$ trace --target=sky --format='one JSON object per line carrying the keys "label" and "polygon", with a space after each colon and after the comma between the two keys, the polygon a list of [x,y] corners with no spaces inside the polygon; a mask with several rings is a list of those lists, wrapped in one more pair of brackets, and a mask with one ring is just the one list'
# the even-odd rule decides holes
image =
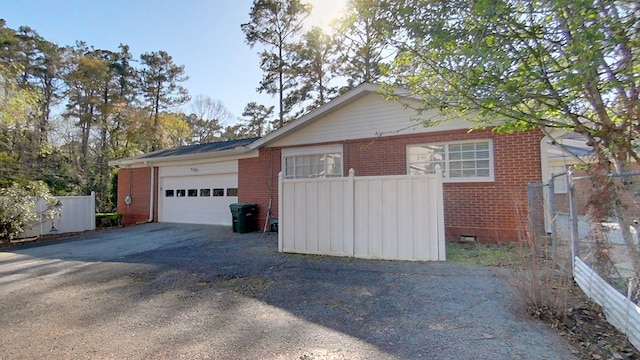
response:
{"label": "sky", "polygon": [[[258,48],[251,49],[246,43],[240,25],[249,21],[249,13],[254,0],[19,0],[0,0],[0,18],[5,19],[9,28],[16,29],[20,26],[29,26],[47,40],[60,46],[74,45],[76,41],[83,41],[97,49],[116,50],[121,43],[128,45],[135,59],[142,53],[164,50],[171,56],[176,64],[185,66],[185,71],[190,79],[181,84],[188,89],[191,96],[204,95],[223,102],[227,109],[239,117],[247,103],[254,101],[266,105],[277,105],[277,98],[256,92],[262,75],[257,54]],[[313,12],[307,20],[307,26],[315,25],[326,27],[331,19],[337,17],[343,10],[346,0],[307,0],[313,7]],[[190,106],[182,106],[182,111],[190,112]]]}

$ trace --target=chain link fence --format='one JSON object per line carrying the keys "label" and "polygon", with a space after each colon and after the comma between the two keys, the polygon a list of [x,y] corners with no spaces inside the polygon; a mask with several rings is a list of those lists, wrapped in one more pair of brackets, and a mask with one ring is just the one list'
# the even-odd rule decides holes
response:
{"label": "chain link fence", "polygon": [[[638,255],[638,234],[640,218],[640,172],[603,176],[609,182],[604,184],[600,181],[579,172],[568,172],[554,175],[544,184],[528,184],[529,232],[537,244],[550,246],[554,254],[559,250],[566,250],[558,254],[578,256],[582,260],[593,267],[614,285],[627,289],[629,280],[633,278],[636,271],[633,265],[638,265],[632,255]],[[598,187],[615,185],[617,197],[602,195],[595,196]],[[611,209],[608,213],[598,212],[598,222],[592,219],[594,206]],[[613,208],[615,203],[620,204],[617,209]]]}
{"label": "chain link fence", "polygon": [[637,305],[640,300],[640,246],[638,233],[640,218],[640,171],[613,175],[589,176],[585,173],[571,169],[567,172],[553,175],[544,184],[528,184],[529,236],[554,259],[570,259],[574,279],[587,295],[604,308],[607,320],[627,334],[634,345],[640,348],[640,309]]}
{"label": "chain link fence", "polygon": [[531,184],[528,185],[528,196],[529,234],[537,245],[541,246],[553,254],[564,249],[566,256],[570,256],[566,251],[567,247],[570,246],[570,235],[572,230],[570,220],[570,197],[568,191],[568,182],[567,173],[553,174],[547,183]]}

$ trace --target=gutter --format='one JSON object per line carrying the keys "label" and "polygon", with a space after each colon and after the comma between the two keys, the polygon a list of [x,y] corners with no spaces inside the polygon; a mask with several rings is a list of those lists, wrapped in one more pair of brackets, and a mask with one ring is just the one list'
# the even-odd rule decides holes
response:
{"label": "gutter", "polygon": [[154,197],[155,193],[154,190],[155,186],[155,182],[154,169],[152,164],[147,162],[148,161],[144,161],[144,164],[150,168],[150,172],[151,176],[150,181],[150,194],[149,213],[149,217],[147,221],[145,222],[149,223],[153,222],[154,201]]}
{"label": "gutter", "polygon": [[[154,170],[153,165],[148,162],[149,161],[144,161],[144,165],[150,168],[151,177],[150,178],[150,197],[149,208],[150,206],[149,214],[149,218],[145,221],[140,221],[135,223],[134,225],[138,225],[144,223],[149,223],[153,222],[154,198],[155,179],[154,174]],[[129,194],[125,197],[130,199],[127,201],[125,198],[125,203],[127,206],[131,204],[131,193],[130,195],[131,190],[129,190]],[[115,166],[119,167],[119,165],[111,165]],[[131,171],[130,167],[128,171]]]}

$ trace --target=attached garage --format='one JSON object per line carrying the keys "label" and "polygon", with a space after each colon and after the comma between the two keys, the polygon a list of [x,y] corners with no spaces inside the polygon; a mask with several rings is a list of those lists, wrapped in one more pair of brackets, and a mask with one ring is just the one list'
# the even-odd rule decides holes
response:
{"label": "attached garage", "polygon": [[258,156],[258,151],[246,148],[258,138],[251,138],[179,147],[113,161],[109,164],[119,167],[118,178],[118,211],[124,215],[124,224],[129,225],[153,221],[172,223],[182,223],[224,225],[231,226],[232,220],[229,204],[238,203],[238,160]]}
{"label": "attached garage", "polygon": [[163,222],[226,225],[231,225],[230,204],[238,202],[237,191],[237,161],[228,161],[196,167],[192,166],[186,167],[160,167],[159,172],[158,221]]}

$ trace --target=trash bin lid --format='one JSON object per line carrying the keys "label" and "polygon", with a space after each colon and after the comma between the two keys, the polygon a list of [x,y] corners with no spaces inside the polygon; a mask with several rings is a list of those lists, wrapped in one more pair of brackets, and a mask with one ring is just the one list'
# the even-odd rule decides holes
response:
{"label": "trash bin lid", "polygon": [[253,208],[257,206],[257,204],[253,203],[234,203],[229,205],[231,210],[239,210],[244,209]]}

